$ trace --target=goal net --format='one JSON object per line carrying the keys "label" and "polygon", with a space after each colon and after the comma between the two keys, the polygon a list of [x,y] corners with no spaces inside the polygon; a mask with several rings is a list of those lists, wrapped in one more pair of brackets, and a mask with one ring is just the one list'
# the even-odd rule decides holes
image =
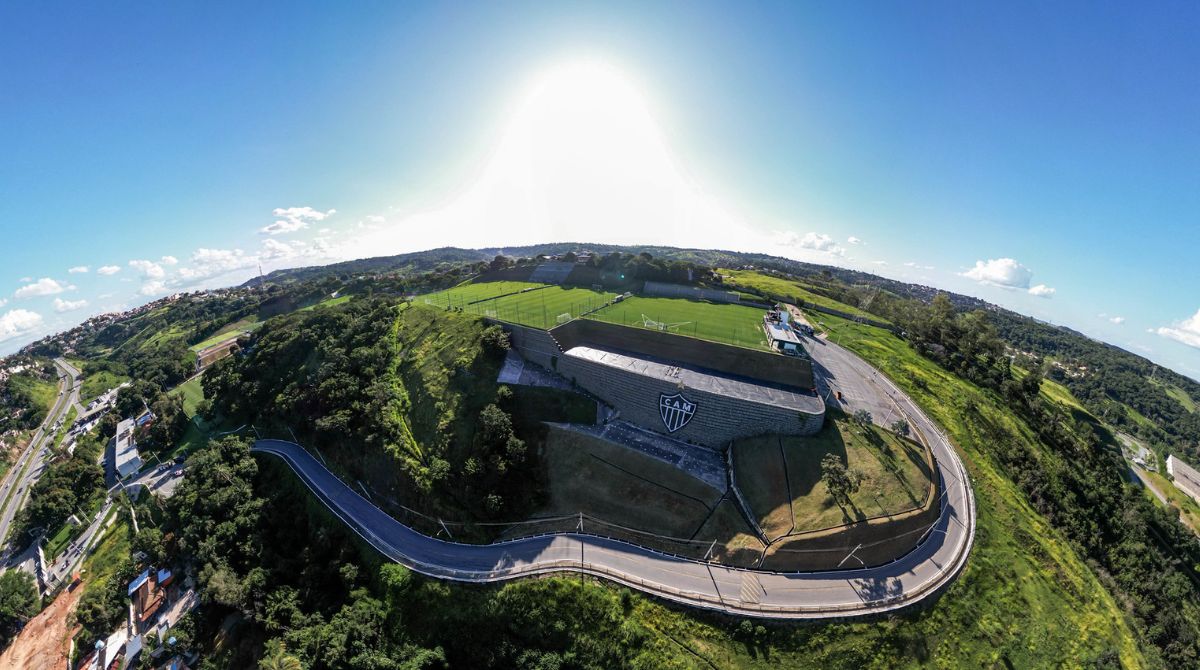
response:
{"label": "goal net", "polygon": [[572,319],[572,315],[569,313],[562,313],[556,317],[556,323],[561,324],[566,323]]}
{"label": "goal net", "polygon": [[668,332],[690,324],[691,322],[668,323],[654,320],[642,313],[642,324],[644,328]]}

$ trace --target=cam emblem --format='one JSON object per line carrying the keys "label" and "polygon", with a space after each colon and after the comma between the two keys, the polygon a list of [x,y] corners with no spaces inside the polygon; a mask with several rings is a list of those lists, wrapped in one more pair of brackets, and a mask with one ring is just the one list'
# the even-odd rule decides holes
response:
{"label": "cam emblem", "polygon": [[672,395],[660,394],[660,414],[664,424],[669,433],[673,433],[683,428],[693,417],[697,408],[697,404],[686,399],[680,394],[676,393]]}

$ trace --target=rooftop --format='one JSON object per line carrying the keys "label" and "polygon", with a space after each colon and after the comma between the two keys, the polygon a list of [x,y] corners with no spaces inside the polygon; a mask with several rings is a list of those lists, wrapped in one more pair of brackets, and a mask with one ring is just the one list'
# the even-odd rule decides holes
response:
{"label": "rooftop", "polygon": [[772,340],[793,344],[799,346],[801,343],[797,335],[788,327],[777,323],[768,322],[765,324],[768,334]]}
{"label": "rooftop", "polygon": [[823,411],[823,404],[818,396],[813,393],[797,389],[790,389],[752,379],[736,377],[697,367],[684,367],[670,362],[658,360],[644,355],[605,350],[586,346],[576,346],[566,351],[565,355],[593,361],[611,367],[624,369],[634,373],[690,388],[715,394],[810,413],[819,413]]}

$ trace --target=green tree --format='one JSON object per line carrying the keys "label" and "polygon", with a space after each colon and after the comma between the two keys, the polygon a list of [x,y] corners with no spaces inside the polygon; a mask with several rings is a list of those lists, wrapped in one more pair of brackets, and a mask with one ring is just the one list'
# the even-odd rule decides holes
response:
{"label": "green tree", "polygon": [[283,641],[278,639],[272,639],[265,644],[265,654],[259,662],[259,670],[303,670],[303,665],[299,658],[289,653]]}
{"label": "green tree", "polygon": [[895,421],[891,425],[891,430],[897,434],[905,437],[909,436],[911,431],[909,423],[906,419],[901,418]]}
{"label": "green tree", "polygon": [[36,587],[32,576],[21,570],[9,570],[0,576],[0,637],[6,646],[19,629],[20,625],[36,612],[37,598]]}
{"label": "green tree", "polygon": [[863,479],[862,473],[855,469],[849,468],[834,454],[826,454],[821,461],[821,478],[830,494],[839,505],[846,505],[850,503],[850,496],[857,492]]}

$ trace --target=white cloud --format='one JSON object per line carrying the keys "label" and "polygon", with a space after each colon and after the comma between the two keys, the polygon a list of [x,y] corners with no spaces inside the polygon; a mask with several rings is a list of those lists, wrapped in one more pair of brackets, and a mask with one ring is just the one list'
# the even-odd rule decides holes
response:
{"label": "white cloud", "polygon": [[0,316],[0,342],[26,334],[41,326],[43,319],[40,314],[24,309],[14,309]]}
{"label": "white cloud", "polygon": [[268,239],[263,242],[264,253],[262,253],[261,258],[268,261],[275,260],[285,260],[295,256],[297,252],[291,245],[272,239]]}
{"label": "white cloud", "polygon": [[884,260],[875,260],[870,262],[872,262],[872,264],[882,266],[887,266],[888,262]]}
{"label": "white cloud", "polygon": [[172,266],[178,264],[178,260],[176,257],[169,255],[161,257],[160,262],[164,265]]}
{"label": "white cloud", "polygon": [[165,270],[158,264],[153,261],[138,259],[128,261],[129,266],[139,271],[145,277],[156,280],[161,279],[166,276]]}
{"label": "white cloud", "polygon": [[366,218],[368,222],[375,223],[384,223],[387,219],[381,215],[368,215]]}
{"label": "white cloud", "polygon": [[116,265],[106,265],[98,268],[97,271],[98,274],[107,276],[115,274],[121,271],[121,267]]}
{"label": "white cloud", "polygon": [[26,277],[22,277],[19,281],[22,283],[28,283],[32,281],[32,277],[28,276],[24,276]]}
{"label": "white cloud", "polygon": [[[977,261],[974,267],[962,274],[966,277],[982,283],[998,286],[1004,288],[1015,288],[1028,289],[1033,272],[1012,258],[1000,258],[983,261]],[[1034,293],[1034,295],[1042,295],[1042,293]]]}
{"label": "white cloud", "polygon": [[272,213],[275,217],[279,217],[275,222],[260,229],[260,234],[273,235],[291,233],[308,227],[310,223],[323,220],[336,213],[335,208],[324,212],[306,206],[303,207],[275,208]]}
{"label": "white cloud", "polygon": [[158,295],[166,292],[166,288],[165,284],[162,280],[152,279],[143,284],[139,292],[141,295],[148,296]]}
{"label": "white cloud", "polygon": [[1052,297],[1056,292],[1056,288],[1049,287],[1044,284],[1038,284],[1028,289],[1028,293],[1037,297],[1048,298]]}
{"label": "white cloud", "polygon": [[51,278],[42,278],[34,282],[30,283],[18,289],[14,293],[14,297],[19,298],[24,298],[53,295],[57,294],[70,290],[74,290],[76,287],[72,285],[66,285]]}
{"label": "white cloud", "polygon": [[1112,323],[1117,325],[1121,325],[1126,321],[1125,317],[1119,316],[1114,316],[1107,319]]}
{"label": "white cloud", "polygon": [[190,258],[190,266],[179,268],[178,275],[186,283],[190,283],[236,270],[255,266],[258,261],[258,257],[254,255],[249,255],[240,249],[222,249],[200,248],[195,251]]}
{"label": "white cloud", "polygon": [[80,309],[87,306],[88,302],[83,299],[75,301],[71,301],[63,300],[59,298],[55,298],[53,302],[55,311],[60,313]]}
{"label": "white cloud", "polygon": [[1148,331],[1175,340],[1191,347],[1200,348],[1200,309],[1193,316],[1169,327],[1161,327]]}
{"label": "white cloud", "polygon": [[332,229],[327,227],[324,227],[318,230],[318,234],[323,235],[328,235],[332,233]]}
{"label": "white cloud", "polygon": [[802,236],[789,231],[778,236],[778,243],[783,246],[810,250],[836,256],[845,256],[845,250],[834,241],[829,235],[810,232]]}
{"label": "white cloud", "polygon": [[85,273],[89,273],[89,267],[85,265],[80,266],[75,266],[68,269],[68,273],[72,274]]}
{"label": "white cloud", "polygon": [[861,239],[854,236],[850,236],[847,238],[847,242],[852,245],[865,244]]}

